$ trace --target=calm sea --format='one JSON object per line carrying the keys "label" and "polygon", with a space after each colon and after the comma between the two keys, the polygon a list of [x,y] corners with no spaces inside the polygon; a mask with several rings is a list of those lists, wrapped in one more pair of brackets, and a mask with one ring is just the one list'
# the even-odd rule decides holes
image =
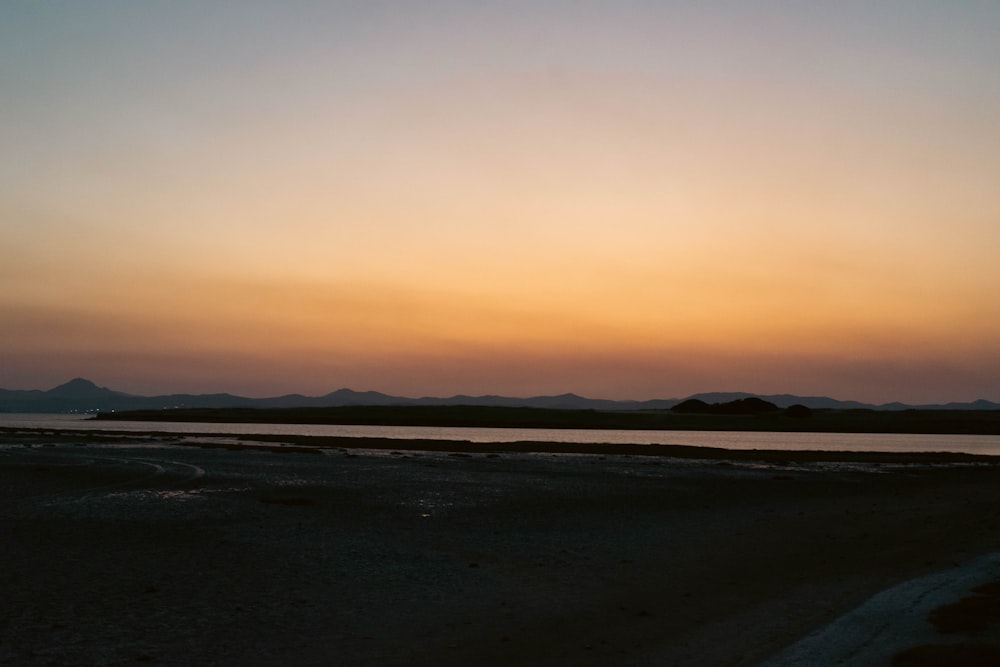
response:
{"label": "calm sea", "polygon": [[778,450],[837,450],[903,452],[923,452],[934,451],[1000,455],[1000,435],[856,434],[760,432],[543,429],[381,426],[270,424],[222,424],[179,422],[97,421],[82,415],[0,414],[0,426],[31,428],[186,433],[292,435],[454,440],[477,442],[502,442],[525,441],[630,444],[674,444],[742,450],[751,449]]}

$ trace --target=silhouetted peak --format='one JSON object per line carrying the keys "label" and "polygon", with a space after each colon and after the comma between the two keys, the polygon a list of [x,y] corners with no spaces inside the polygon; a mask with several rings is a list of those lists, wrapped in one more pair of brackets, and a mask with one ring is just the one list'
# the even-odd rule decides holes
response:
{"label": "silhouetted peak", "polygon": [[787,416],[795,418],[807,418],[811,417],[813,413],[810,408],[802,404],[797,404],[790,405],[785,411]]}
{"label": "silhouetted peak", "polygon": [[49,393],[58,394],[71,394],[90,393],[102,389],[89,380],[78,377],[69,381],[50,390]]}
{"label": "silhouetted peak", "polygon": [[686,413],[733,414],[752,414],[775,411],[779,409],[775,404],[757,397],[747,397],[723,403],[709,404],[699,399],[688,399],[673,407],[671,411]]}
{"label": "silhouetted peak", "polygon": [[779,409],[775,404],[758,397],[749,397],[744,399],[731,402],[727,406],[739,411],[747,412],[751,413],[756,412],[762,412],[775,411]]}
{"label": "silhouetted peak", "polygon": [[88,389],[99,388],[96,384],[89,380],[81,377],[77,377],[57,387],[52,390],[63,389]]}
{"label": "silhouetted peak", "polygon": [[700,413],[709,412],[711,408],[709,404],[702,400],[693,398],[682,401],[670,409],[675,412],[688,413]]}
{"label": "silhouetted peak", "polygon": [[76,399],[86,399],[106,397],[115,397],[125,395],[104,387],[99,386],[89,380],[79,377],[45,392],[47,396],[54,397]]}

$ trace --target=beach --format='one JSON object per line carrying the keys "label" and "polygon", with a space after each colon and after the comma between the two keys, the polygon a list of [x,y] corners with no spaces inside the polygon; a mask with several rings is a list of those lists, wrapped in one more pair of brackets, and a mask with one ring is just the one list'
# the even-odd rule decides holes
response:
{"label": "beach", "polygon": [[7,536],[0,557],[1,609],[0,664],[502,665],[758,665],[891,587],[968,563],[1000,550],[999,467],[988,461],[820,460],[791,453],[757,457],[706,451],[700,456],[623,454],[611,449],[574,452],[501,451],[460,443],[439,447],[399,441],[395,449],[370,447],[362,440],[324,449],[221,438],[45,435],[5,433],[0,451],[0,531]]}

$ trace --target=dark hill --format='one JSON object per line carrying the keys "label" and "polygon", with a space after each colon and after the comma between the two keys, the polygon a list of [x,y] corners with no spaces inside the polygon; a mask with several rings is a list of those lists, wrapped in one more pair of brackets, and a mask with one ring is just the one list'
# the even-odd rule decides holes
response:
{"label": "dark hill", "polygon": [[672,412],[694,414],[739,415],[748,415],[775,412],[779,410],[778,406],[770,402],[757,397],[746,397],[723,403],[717,403],[709,404],[699,399],[688,399],[671,408]]}

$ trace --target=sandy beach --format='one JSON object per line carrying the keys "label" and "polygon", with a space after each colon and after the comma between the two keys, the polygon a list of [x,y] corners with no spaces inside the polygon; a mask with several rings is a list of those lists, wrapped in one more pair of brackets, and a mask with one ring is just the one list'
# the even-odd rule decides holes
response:
{"label": "sandy beach", "polygon": [[[239,439],[109,438],[5,434],[0,447],[0,591],[0,663],[16,665],[250,664],[255,665],[758,665],[892,586],[959,566],[1000,550],[1000,470],[994,462],[818,461],[790,455],[763,461],[710,452],[698,457],[516,451],[487,452],[475,447],[373,449],[361,442],[333,448],[249,448]],[[986,641],[958,633],[958,641]]]}

